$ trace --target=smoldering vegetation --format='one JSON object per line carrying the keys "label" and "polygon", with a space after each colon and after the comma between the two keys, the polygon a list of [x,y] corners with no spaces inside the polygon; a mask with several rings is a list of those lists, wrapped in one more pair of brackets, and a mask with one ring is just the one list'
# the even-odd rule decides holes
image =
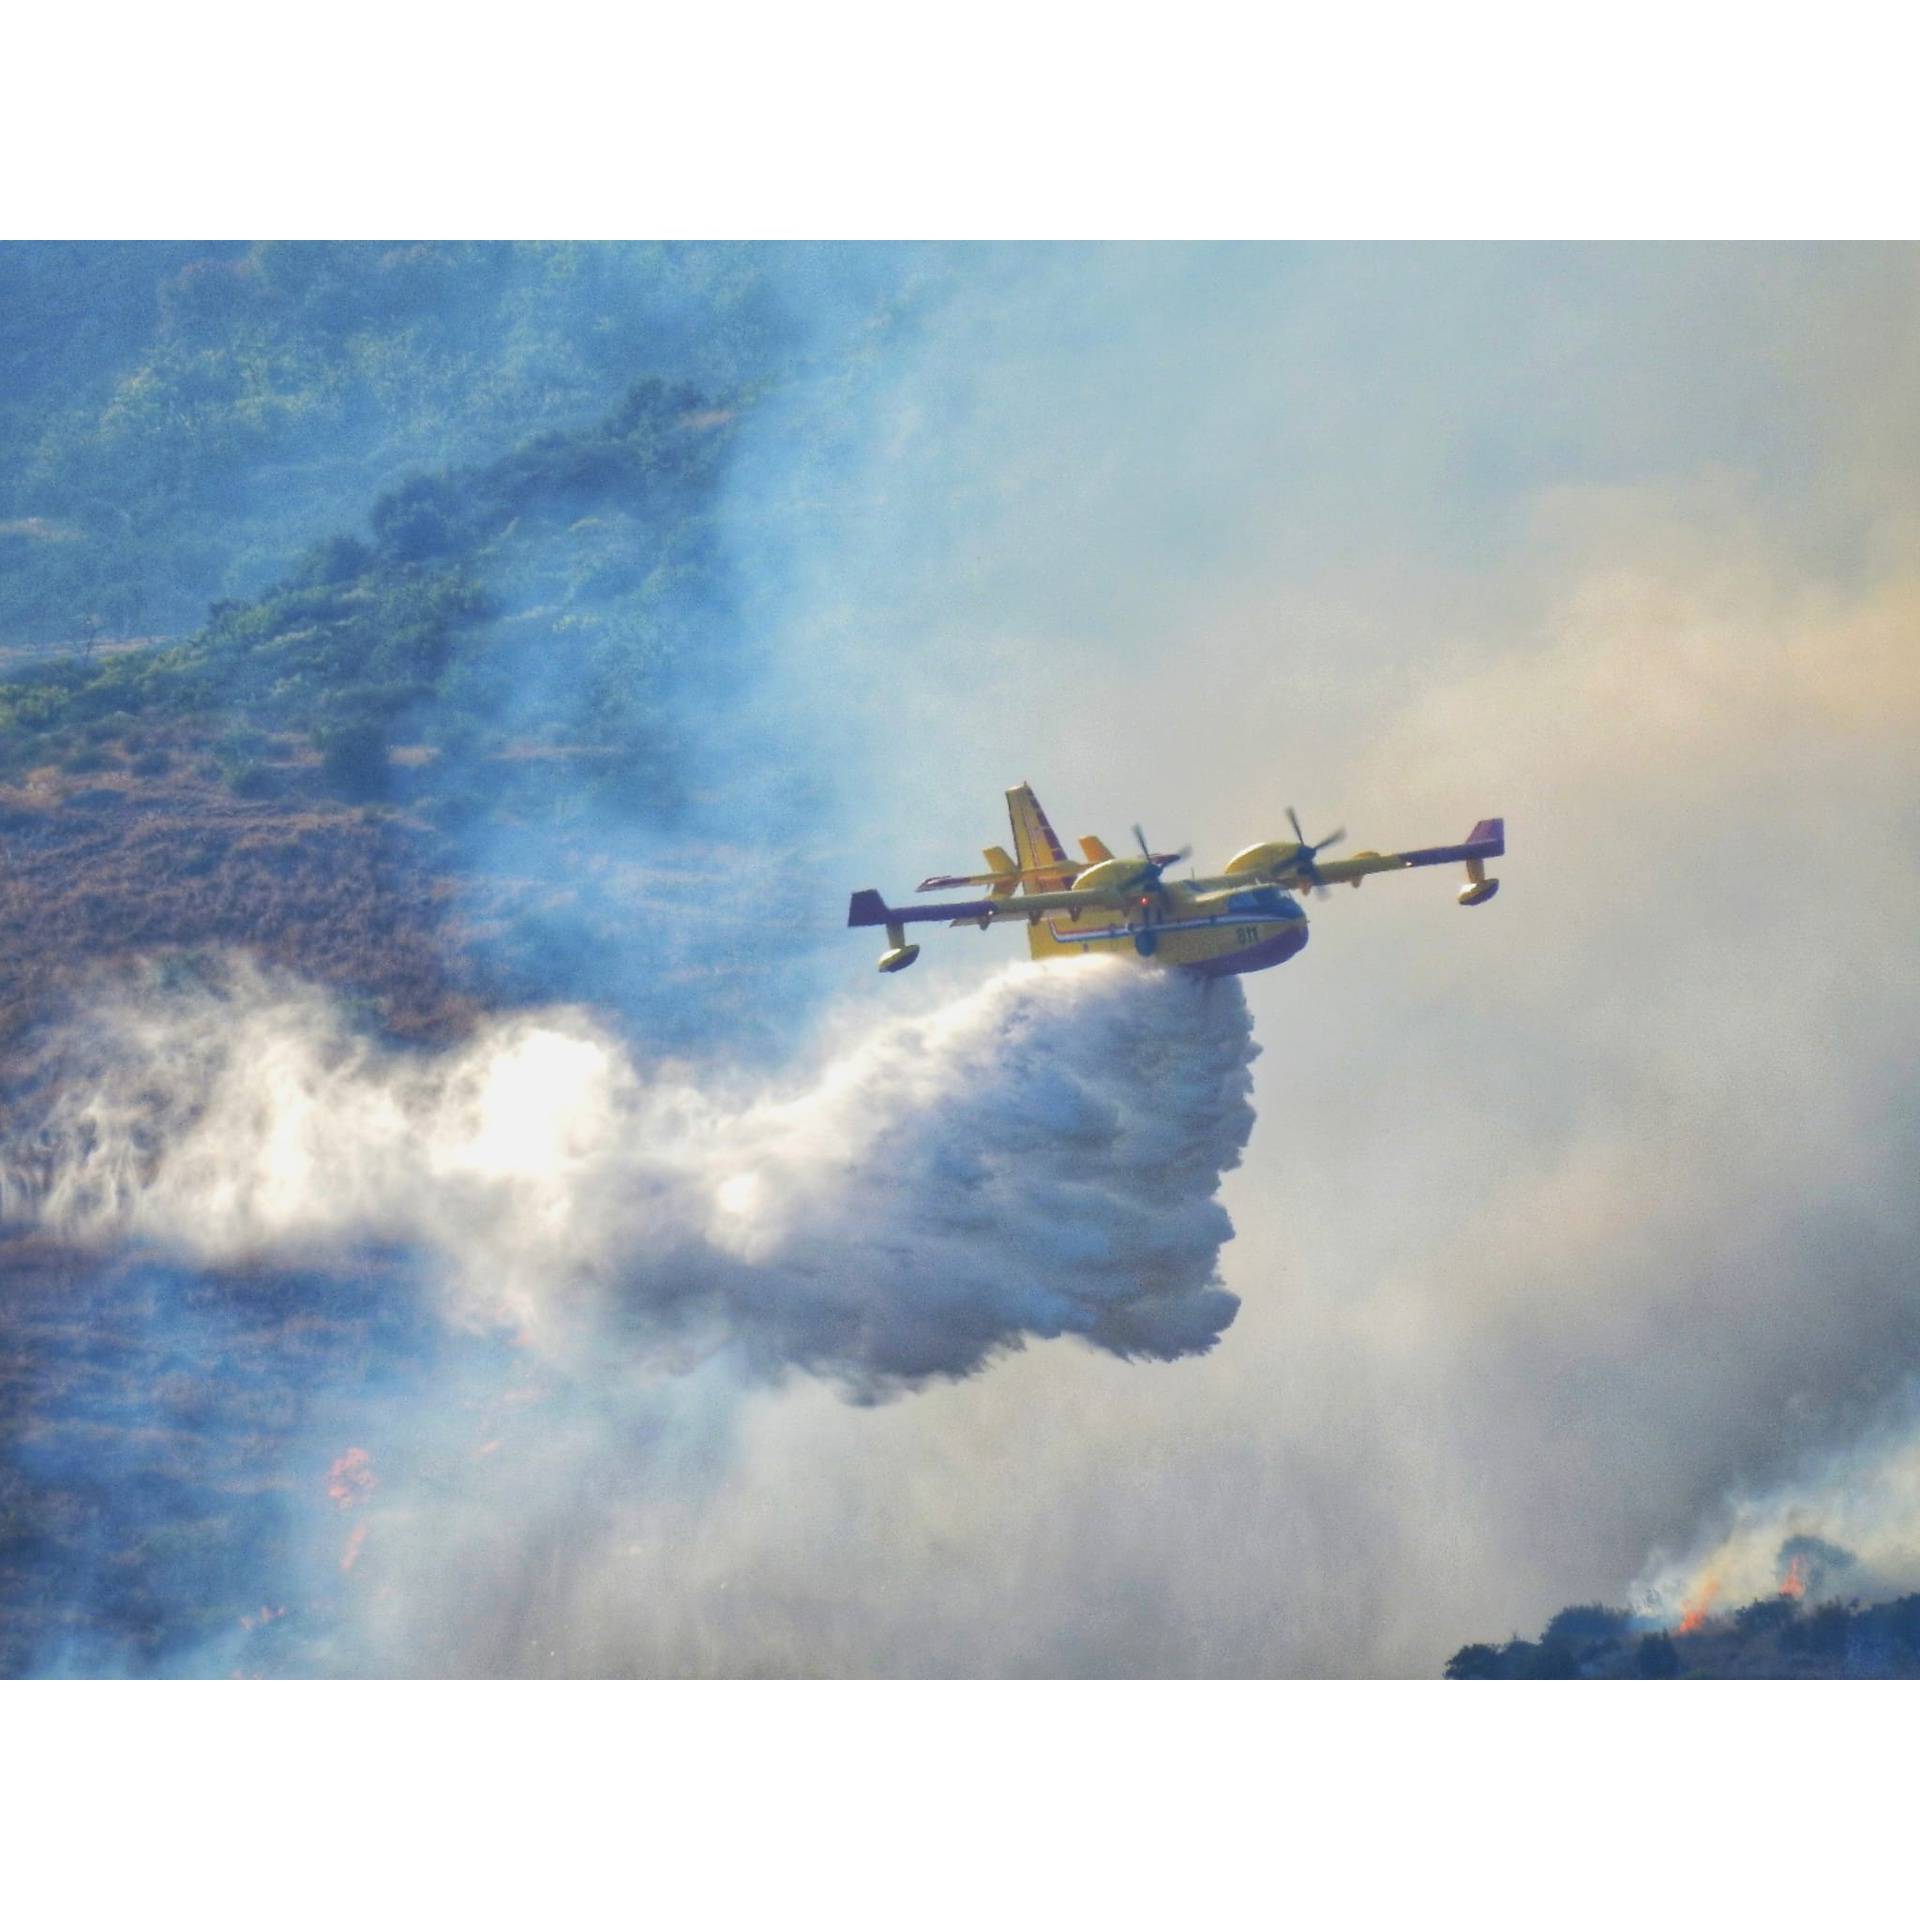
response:
{"label": "smoldering vegetation", "polygon": [[1596,1605],[1563,1608],[1535,1642],[1516,1637],[1502,1645],[1472,1643],[1455,1653],[1446,1666],[1446,1678],[1476,1680],[1920,1679],[1920,1592],[1878,1602],[1837,1598],[1815,1603],[1790,1590],[1722,1612],[1687,1618],[1671,1627],[1620,1609]]}
{"label": "smoldering vegetation", "polygon": [[[1648,1611],[1695,1626],[1777,1600],[1825,1601],[1829,1618],[1837,1605],[1886,1623],[1888,1607],[1908,1608],[1920,1569],[1920,1388],[1911,1378],[1875,1404],[1872,1414],[1846,1442],[1808,1450],[1769,1484],[1749,1484],[1730,1493],[1701,1523],[1690,1546],[1652,1555],[1642,1581]],[[1849,1671],[1883,1670],[1887,1657],[1870,1632]]]}
{"label": "smoldering vegetation", "polygon": [[0,1368],[0,1516],[0,1673],[73,1677],[286,1672],[337,1630],[338,1602],[320,1575],[336,1571],[343,1545],[312,1531],[334,1507],[327,1497],[327,1469],[368,1426],[370,1409],[421,1393],[445,1349],[445,1333],[397,1263],[372,1259],[248,1275],[245,1283],[138,1256],[106,1259],[15,1230],[0,1241],[4,1366]]}

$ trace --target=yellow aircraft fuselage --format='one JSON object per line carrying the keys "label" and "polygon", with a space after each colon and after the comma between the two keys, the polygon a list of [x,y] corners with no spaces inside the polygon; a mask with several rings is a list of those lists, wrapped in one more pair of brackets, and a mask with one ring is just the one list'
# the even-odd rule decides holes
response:
{"label": "yellow aircraft fuselage", "polygon": [[1293,896],[1344,882],[1356,887],[1370,874],[1423,865],[1464,863],[1469,880],[1458,896],[1461,905],[1480,905],[1499,890],[1482,863],[1504,851],[1504,823],[1498,818],[1479,822],[1465,843],[1398,854],[1365,853],[1336,861],[1317,858],[1339,835],[1308,845],[1297,829],[1295,840],[1261,842],[1240,852],[1219,875],[1172,882],[1163,869],[1186,855],[1151,855],[1142,839],[1139,859],[1117,857],[1096,837],[1081,839],[1082,861],[1068,858],[1029,785],[1007,791],[1015,852],[987,848],[985,875],[933,877],[921,883],[920,892],[986,884],[989,894],[962,907],[893,907],[872,890],[851,897],[849,926],[885,926],[888,942],[879,970],[892,973],[912,964],[920,949],[905,941],[905,925],[926,920],[987,927],[1002,919],[1025,919],[1032,957],[1052,960],[1099,952],[1212,977],[1280,965],[1306,946],[1309,931],[1304,907]]}
{"label": "yellow aircraft fuselage", "polygon": [[1303,907],[1275,886],[1216,887],[1196,881],[1142,883],[1147,862],[1116,858],[1095,838],[1081,842],[1086,862],[1070,863],[1031,787],[1024,783],[1007,792],[1018,869],[1026,874],[1029,947],[1034,959],[1055,959],[1095,953],[1121,955],[1161,966],[1188,968],[1205,975],[1245,972],[1279,964],[1304,948],[1309,934]]}
{"label": "yellow aircraft fuselage", "polygon": [[1251,971],[1276,965],[1300,952],[1309,938],[1307,915],[1299,902],[1273,887],[1206,892],[1191,882],[1163,882],[1130,913],[1113,907],[1055,908],[1028,922],[1031,957],[1046,960],[1101,953],[1213,975]]}

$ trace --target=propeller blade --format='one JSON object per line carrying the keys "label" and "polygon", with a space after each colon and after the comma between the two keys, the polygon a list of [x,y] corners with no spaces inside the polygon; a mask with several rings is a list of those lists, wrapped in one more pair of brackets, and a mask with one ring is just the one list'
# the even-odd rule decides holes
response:
{"label": "propeller blade", "polygon": [[1140,824],[1135,822],[1132,832],[1143,858],[1150,862],[1153,857],[1149,851],[1147,842]]}
{"label": "propeller blade", "polygon": [[1347,837],[1345,828],[1339,828],[1322,840],[1314,844],[1312,851],[1316,854],[1325,849],[1339,844]]}
{"label": "propeller blade", "polygon": [[1151,858],[1154,864],[1162,869],[1179,863],[1189,858],[1192,852],[1191,844],[1172,852],[1152,854]]}
{"label": "propeller blade", "polygon": [[1294,807],[1290,806],[1286,810],[1287,816],[1295,837],[1296,844],[1305,845],[1305,836]]}

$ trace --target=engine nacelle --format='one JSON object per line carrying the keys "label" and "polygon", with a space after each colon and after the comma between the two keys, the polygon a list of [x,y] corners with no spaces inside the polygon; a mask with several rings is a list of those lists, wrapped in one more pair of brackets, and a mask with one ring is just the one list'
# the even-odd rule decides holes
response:
{"label": "engine nacelle", "polygon": [[1299,843],[1291,841],[1269,841],[1243,849],[1227,863],[1224,872],[1230,875],[1246,873],[1265,875],[1282,869],[1292,864],[1301,851]]}
{"label": "engine nacelle", "polygon": [[1071,891],[1108,890],[1118,892],[1127,890],[1137,884],[1148,871],[1148,863],[1134,859],[1110,858],[1084,868],[1071,882]]}

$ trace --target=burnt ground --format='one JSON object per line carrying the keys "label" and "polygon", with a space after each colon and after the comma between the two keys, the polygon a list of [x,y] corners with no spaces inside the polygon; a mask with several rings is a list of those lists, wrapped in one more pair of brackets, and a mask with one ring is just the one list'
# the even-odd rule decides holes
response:
{"label": "burnt ground", "polygon": [[328,1468],[360,1437],[350,1423],[328,1424],[329,1398],[405,1390],[440,1336],[418,1291],[372,1260],[332,1273],[198,1275],[134,1261],[97,1261],[23,1236],[0,1247],[0,1675],[293,1674],[311,1669],[313,1646],[331,1624],[303,1593],[326,1592],[292,1556],[350,1548],[354,1521]]}

